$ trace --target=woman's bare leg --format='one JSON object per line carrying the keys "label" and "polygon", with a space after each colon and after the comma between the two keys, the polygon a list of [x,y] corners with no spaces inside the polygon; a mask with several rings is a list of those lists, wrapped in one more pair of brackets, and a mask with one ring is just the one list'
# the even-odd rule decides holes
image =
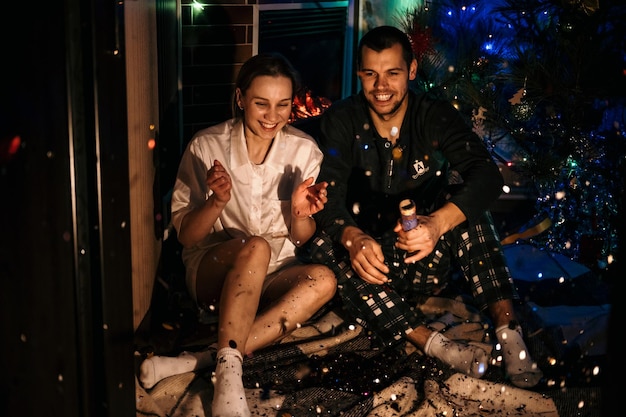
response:
{"label": "woman's bare leg", "polygon": [[[271,250],[266,240],[259,237],[249,237],[237,254],[232,265],[225,278],[219,299],[218,324],[218,349],[226,347],[237,349],[243,354],[247,338],[257,313],[259,302],[271,255]],[[202,293],[203,284],[212,282],[219,278],[221,271],[215,268],[215,262],[202,262],[203,271],[199,271],[197,289],[199,299],[206,297]]]}
{"label": "woman's bare leg", "polygon": [[[234,416],[245,417],[250,415],[243,383],[243,354],[271,344],[295,329],[298,323],[308,319],[326,302],[333,296],[336,286],[333,273],[326,267],[319,265],[293,266],[275,276],[262,294],[270,256],[270,247],[264,239],[252,237],[244,245],[237,255],[232,269],[228,272],[221,292],[219,316],[217,363],[215,372],[214,395],[212,405],[212,416],[217,417]],[[258,315],[261,296],[271,304]],[[250,347],[248,341],[254,342]]]}
{"label": "woman's bare leg", "polygon": [[[243,373],[242,367],[245,344],[256,316],[271,255],[271,249],[267,241],[260,237],[251,237],[246,239],[236,254],[224,280],[219,299],[217,352],[212,409],[212,417],[246,417],[250,415],[242,379]],[[207,294],[203,290],[205,285],[212,287],[222,273],[215,265],[219,258],[209,258],[205,256],[198,272],[197,288],[199,301],[207,302]]]}
{"label": "woman's bare leg", "polygon": [[[197,284],[198,303],[205,306],[218,305],[219,328],[218,335],[218,349],[227,348],[237,350],[242,354],[251,353],[280,340],[312,316],[326,303],[331,300],[336,290],[336,280],[331,270],[323,265],[294,265],[279,273],[261,294],[269,260],[269,248],[262,238],[234,239],[216,247],[206,254],[199,268]],[[162,378],[215,365],[215,359],[210,352],[185,352],[177,358],[162,357],[158,371],[159,378],[151,382],[151,387]],[[231,351],[227,359],[231,365],[238,360],[235,353]],[[236,384],[241,380],[240,371],[235,371],[237,378],[231,378]],[[147,369],[150,361],[143,361]],[[229,384],[227,392],[234,392]],[[260,299],[263,305],[258,313]]]}
{"label": "woman's bare leg", "polygon": [[249,354],[278,341],[296,329],[298,325],[308,320],[325,304],[331,300],[335,293],[337,285],[333,272],[326,266],[315,264],[290,266],[279,272],[266,289],[262,297],[267,301],[257,316],[250,330],[245,347],[245,353]]}
{"label": "woman's bare leg", "polygon": [[[250,239],[233,239],[212,248],[206,253],[199,266],[196,287],[199,305],[205,307],[213,306],[217,307],[220,301],[224,284],[229,273],[235,270],[235,265],[242,267],[247,267],[249,263],[243,262],[239,263],[240,255],[246,246],[250,244]],[[178,374],[205,368],[215,365],[216,360],[214,351],[202,351],[200,352],[182,352],[178,357],[154,356],[143,361],[140,367],[139,379],[145,389],[150,389],[164,378]],[[261,276],[258,291],[259,295],[265,278],[269,256],[269,251],[266,260],[251,257],[250,260],[261,265],[262,273],[256,276]],[[247,337],[248,329],[241,332],[243,340]],[[253,306],[258,303],[259,296],[257,294]],[[266,242],[262,239],[260,247],[266,246]],[[225,317],[220,313],[219,318]],[[250,321],[254,319],[254,312]],[[240,342],[243,349],[244,343]]]}

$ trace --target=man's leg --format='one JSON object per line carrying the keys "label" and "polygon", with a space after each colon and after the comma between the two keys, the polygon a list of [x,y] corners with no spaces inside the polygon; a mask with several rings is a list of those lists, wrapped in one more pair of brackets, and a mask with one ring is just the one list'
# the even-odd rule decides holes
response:
{"label": "man's leg", "polygon": [[[442,334],[426,327],[427,318],[415,304],[407,302],[398,292],[404,293],[409,290],[418,291],[431,291],[437,280],[436,274],[432,276],[432,264],[441,264],[441,259],[429,259],[422,265],[423,277],[412,278],[416,275],[415,266],[409,267],[404,263],[402,251],[396,250],[394,238],[384,239],[382,243],[386,261],[392,271],[389,276],[391,282],[387,285],[372,285],[362,280],[352,271],[347,253],[340,247],[334,246],[330,238],[322,234],[313,241],[312,257],[315,261],[331,266],[337,277],[339,285],[339,293],[344,304],[348,311],[376,335],[381,344],[390,345],[402,339],[408,340],[427,355],[438,359],[455,369],[478,378],[482,376],[487,368],[488,354],[479,347],[456,342],[449,339]],[[448,265],[443,265],[441,270],[447,273]]]}
{"label": "man's leg", "polygon": [[522,388],[531,388],[538,384],[541,379],[543,374],[531,357],[523,338],[523,331],[517,320],[515,313],[513,304],[511,300],[500,300],[489,305],[489,310],[490,314],[493,319],[497,339],[500,345],[505,369],[505,374],[510,381],[516,386]]}
{"label": "man's leg", "polygon": [[[425,323],[418,326],[411,332],[406,335],[407,339],[429,356],[434,357],[445,363],[454,369],[476,378],[481,378],[488,368],[489,354],[481,347],[452,340],[441,333],[430,328]],[[444,238],[439,241],[433,252],[421,261],[407,267],[405,282],[412,290],[424,295],[434,294],[447,285],[452,269],[451,263],[452,253],[448,240]]]}
{"label": "man's leg", "polygon": [[424,323],[425,317],[419,310],[408,304],[395,288],[399,275],[397,264],[385,253],[386,259],[392,271],[389,275],[391,283],[387,285],[372,285],[362,280],[351,268],[348,252],[342,247],[334,243],[328,235],[323,233],[315,237],[311,244],[311,252],[310,256],[313,262],[319,263],[329,266],[335,274],[338,282],[338,292],[345,308],[351,316],[374,333],[378,342],[382,345],[390,345],[399,341],[405,337],[407,332],[412,331],[413,325]]}
{"label": "man's leg", "polygon": [[497,338],[502,350],[505,374],[514,385],[523,388],[533,387],[539,382],[543,374],[531,357],[522,337],[522,331],[515,313],[513,301],[518,298],[495,227],[490,214],[486,212],[477,222],[466,227],[458,226],[455,231],[458,259],[465,277],[470,285],[473,296],[478,308],[488,311],[493,322]]}

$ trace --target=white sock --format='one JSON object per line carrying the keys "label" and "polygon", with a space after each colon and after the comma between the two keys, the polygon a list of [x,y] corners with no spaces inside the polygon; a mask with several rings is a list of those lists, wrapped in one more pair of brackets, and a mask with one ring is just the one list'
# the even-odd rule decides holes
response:
{"label": "white sock", "polygon": [[508,325],[504,325],[496,329],[496,337],[502,348],[503,360],[505,367],[506,375],[515,386],[522,388],[529,388],[535,386],[543,376],[542,372],[537,366],[530,356],[523,339],[521,327],[518,325],[511,329]]}
{"label": "white sock", "polygon": [[209,349],[199,352],[181,352],[177,357],[159,356],[153,356],[146,359],[141,363],[139,373],[139,380],[144,388],[150,389],[163,379],[171,376],[206,368],[214,365],[216,352],[213,344]]}
{"label": "white sock", "polygon": [[212,417],[249,417],[251,413],[248,406],[242,378],[243,374],[242,366],[243,360],[241,353],[237,350],[232,348],[227,347],[219,350],[217,354],[217,364],[215,372],[214,385],[214,394],[212,404]]}
{"label": "white sock", "polygon": [[424,348],[424,353],[428,355],[436,358],[444,362],[453,368],[473,377],[477,378],[481,378],[487,369],[488,363],[488,355],[486,351],[478,346],[468,345],[456,342],[449,339],[437,331],[433,331],[428,340]]}

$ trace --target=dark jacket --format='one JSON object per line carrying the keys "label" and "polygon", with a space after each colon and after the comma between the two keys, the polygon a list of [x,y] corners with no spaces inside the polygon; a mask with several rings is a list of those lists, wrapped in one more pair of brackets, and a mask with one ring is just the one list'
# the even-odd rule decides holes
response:
{"label": "dark jacket", "polygon": [[318,181],[328,181],[328,204],[315,217],[319,227],[339,241],[344,228],[349,225],[355,225],[374,237],[380,237],[382,233],[395,225],[399,216],[398,204],[404,197],[415,200],[420,214],[427,214],[441,206],[446,199],[457,205],[470,221],[483,213],[502,192],[503,177],[483,142],[471,129],[455,108],[445,101],[437,100],[426,94],[419,95],[410,91],[407,111],[394,151],[384,132],[376,132],[369,115],[367,103],[362,92],[336,102],[321,115],[319,142],[325,155]]}

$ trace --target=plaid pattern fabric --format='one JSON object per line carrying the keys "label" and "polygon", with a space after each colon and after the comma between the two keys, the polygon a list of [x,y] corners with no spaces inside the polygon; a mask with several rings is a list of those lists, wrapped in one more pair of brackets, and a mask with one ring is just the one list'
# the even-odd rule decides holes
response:
{"label": "plaid pattern fabric", "polygon": [[339,283],[338,292],[347,311],[362,325],[372,331],[383,345],[391,345],[418,326],[427,324],[428,319],[418,307],[423,300],[442,291],[449,283],[454,270],[460,270],[468,283],[476,306],[483,311],[489,303],[505,299],[514,299],[518,297],[490,214],[486,212],[477,222],[470,225],[466,222],[443,235],[432,253],[421,261],[414,264],[406,264],[402,261],[406,252],[395,248],[395,233],[391,230],[378,240],[382,247],[389,270],[390,282],[382,286],[370,284],[364,281],[352,270],[348,252],[343,246],[334,242],[329,235],[321,232],[313,239],[309,247],[308,261],[328,265],[335,273]]}

